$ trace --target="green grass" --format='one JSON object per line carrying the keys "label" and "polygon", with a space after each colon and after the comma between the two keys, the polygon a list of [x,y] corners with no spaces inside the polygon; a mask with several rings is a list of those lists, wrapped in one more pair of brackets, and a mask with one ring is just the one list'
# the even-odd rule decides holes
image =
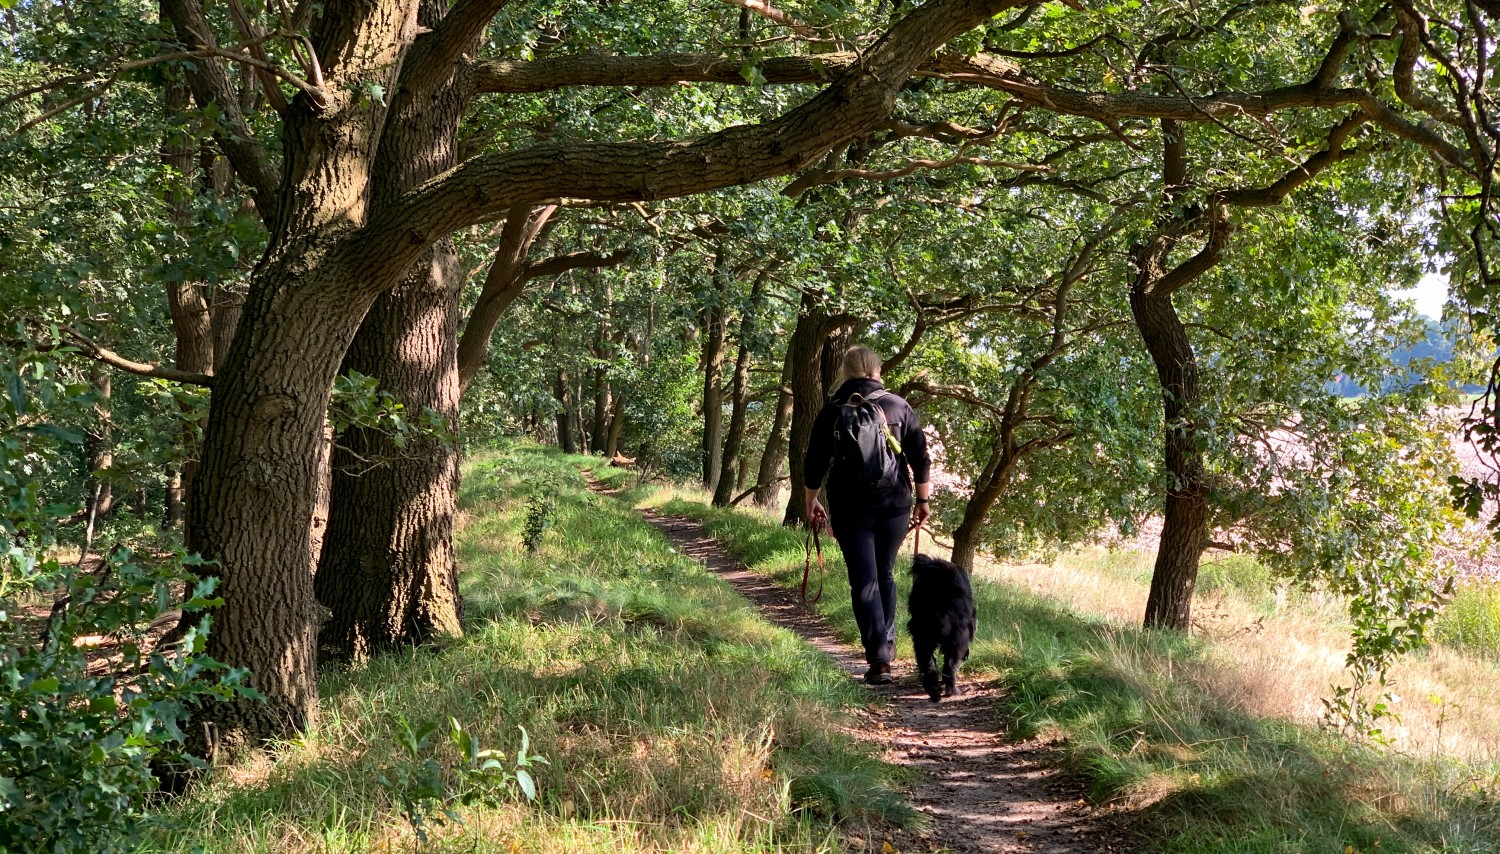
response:
{"label": "green grass", "polygon": [[1432,633],[1435,641],[1451,649],[1473,656],[1500,662],[1500,583],[1475,582],[1461,585],[1432,626]]}
{"label": "green grass", "polygon": [[[1061,737],[1063,760],[1087,779],[1092,797],[1132,808],[1142,849],[1165,852],[1453,852],[1494,852],[1500,844],[1500,766],[1385,754],[1320,729],[1249,715],[1218,689],[1230,647],[1168,633],[1147,632],[1077,615],[1014,585],[974,579],[981,624],[968,671],[998,675],[1008,692],[1007,724],[1016,736],[1046,734]],[[751,567],[790,587],[801,581],[802,538],[754,514],[710,508],[696,501],[676,497],[661,509],[694,517]],[[1211,587],[1266,592],[1264,569],[1249,561],[1212,564],[1206,579]],[[856,637],[837,560],[830,568],[829,595],[817,606],[847,639]]]}
{"label": "green grass", "polygon": [[[831,661],[789,633],[768,624],[723,582],[675,550],[626,503],[586,492],[576,459],[518,446],[476,458],[465,470],[462,506],[468,518],[457,540],[466,599],[465,636],[442,646],[380,656],[363,666],[323,677],[319,721],[303,738],[276,751],[275,761],[251,760],[224,770],[172,806],[167,816],[178,828],[161,834],[150,850],[240,852],[418,850],[381,779],[395,767],[416,765],[397,746],[398,718],[442,727],[455,717],[486,747],[514,756],[522,725],[530,732],[532,750],[551,762],[535,769],[541,798],[534,806],[514,797],[497,806],[459,807],[462,823],[439,829],[421,851],[834,851],[840,832],[916,821],[901,792],[907,773],[876,759],[870,747],[845,735],[846,709],[866,697]],[[534,555],[520,547],[529,497],[551,496],[555,518]],[[450,790],[459,791],[451,770],[457,753],[447,743],[423,751],[441,764]],[[627,474],[601,471],[601,476],[622,483]]]}

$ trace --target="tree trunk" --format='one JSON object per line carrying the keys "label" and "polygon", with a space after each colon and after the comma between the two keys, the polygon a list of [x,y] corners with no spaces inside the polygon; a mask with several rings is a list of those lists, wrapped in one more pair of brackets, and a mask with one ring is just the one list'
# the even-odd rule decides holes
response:
{"label": "tree trunk", "polygon": [[364,307],[348,305],[363,283],[347,282],[342,294],[328,282],[299,279],[296,261],[319,254],[305,246],[264,263],[260,279],[247,301],[244,319],[218,374],[206,429],[199,476],[190,495],[188,548],[215,562],[206,570],[219,576],[224,604],[216,610],[207,652],[217,660],[251,669],[251,684],[266,696],[264,700],[237,700],[204,706],[205,719],[216,729],[208,739],[229,748],[294,734],[306,727],[315,712],[315,636],[326,611],[318,604],[313,590],[309,536],[329,394],[342,354],[353,336]]}
{"label": "tree trunk", "polygon": [[838,387],[842,364],[843,353],[850,346],[856,332],[851,325],[830,330],[822,343],[819,357],[821,390],[823,400],[831,397]]}
{"label": "tree trunk", "polygon": [[559,407],[556,417],[558,447],[564,452],[570,454],[577,453],[578,449],[575,443],[573,424],[573,409],[570,403],[570,379],[565,371],[558,370],[554,386],[554,397]]}
{"label": "tree trunk", "polygon": [[570,404],[572,412],[572,419],[577,431],[577,446],[580,450],[579,452],[586,455],[592,453],[591,440],[585,425],[584,410],[585,391],[581,379],[570,387]]}
{"label": "tree trunk", "polygon": [[[202,285],[187,278],[181,264],[167,266],[166,296],[174,333],[176,367],[180,370],[207,374],[213,372],[216,347],[213,315]],[[191,192],[195,153],[190,136],[169,131],[163,141],[161,161],[170,173],[166,200],[171,222],[181,235],[186,236],[191,226]],[[197,474],[198,433],[202,424],[187,419],[188,409],[183,407],[184,421],[179,441],[186,454],[175,484],[168,483],[166,521],[171,528],[186,524],[187,495]],[[164,91],[164,109],[169,122],[187,111],[191,92],[184,84],[170,83]]]}
{"label": "tree trunk", "polygon": [[176,466],[168,466],[165,470],[165,487],[166,495],[163,522],[166,528],[172,530],[179,530],[184,526],[186,517],[186,491],[184,485],[183,468]]}
{"label": "tree trunk", "polygon": [[[315,593],[332,614],[319,635],[320,652],[327,657],[361,659],[380,651],[461,634],[461,607],[453,542],[459,474],[458,449],[451,436],[418,434],[399,445],[385,430],[354,428],[333,449],[325,538],[315,581]],[[430,409],[451,432],[456,429],[461,392],[457,352],[459,301],[464,278],[452,240],[444,238],[421,255],[394,288],[377,297],[345,356],[342,368],[378,378],[381,388],[403,404],[410,424]],[[395,196],[457,164],[458,126],[466,99],[464,75],[458,74],[424,100],[399,91],[391,104],[391,121],[407,132],[387,136],[378,150],[374,173],[388,177],[383,191]],[[446,14],[447,2],[422,0],[417,22],[435,29]]]}
{"label": "tree trunk", "polygon": [[626,399],[624,395],[617,394],[613,397],[605,455],[612,460],[619,453],[620,447],[620,440],[624,423],[623,418]]}
{"label": "tree trunk", "polygon": [[739,338],[731,391],[731,416],[720,463],[720,475],[716,484],[712,501],[714,506],[724,507],[729,505],[739,481],[745,478],[745,466],[739,465],[738,479],[734,475],[737,461],[741,460],[741,448],[746,425],[751,356],[750,346],[754,335],[763,297],[766,275],[758,275],[752,284],[750,297],[740,323]]}
{"label": "tree trunk", "polygon": [[742,492],[746,489],[751,468],[751,455],[742,449],[737,459],[738,471],[736,489]]}
{"label": "tree trunk", "polygon": [[490,341],[496,326],[510,306],[523,293],[526,283],[527,254],[557,209],[557,205],[547,205],[536,208],[530,205],[519,205],[508,211],[500,241],[477,300],[465,324],[458,346],[458,363],[461,389],[466,389],[487,360]]}
{"label": "tree trunk", "polygon": [[609,413],[610,407],[609,370],[601,365],[594,369],[594,422],[589,428],[588,435],[591,435],[595,453],[603,453],[609,446]]}
{"label": "tree trunk", "polygon": [[989,461],[973,485],[973,491],[966,504],[962,521],[953,534],[952,562],[967,570],[972,570],[981,532],[991,509],[1010,482],[1018,458],[1005,438],[999,438],[995,444]]}
{"label": "tree trunk", "polygon": [[1164,524],[1153,572],[1144,625],[1185,631],[1190,628],[1192,597],[1201,557],[1208,544],[1208,490],[1202,457],[1196,443],[1192,410],[1200,400],[1196,361],[1189,337],[1168,296],[1146,294],[1143,287],[1133,287],[1130,300],[1132,313],[1138,329],[1156,367],[1163,393],[1167,486]]}
{"label": "tree trunk", "polygon": [[104,518],[114,507],[113,489],[108,473],[113,464],[113,430],[111,388],[111,375],[105,367],[95,364],[90,371],[91,381],[98,393],[98,398],[93,407],[95,423],[87,433],[85,444],[92,487],[89,492],[88,518],[96,520]]}
{"label": "tree trunk", "polygon": [[804,499],[804,458],[811,434],[813,422],[824,401],[823,393],[822,349],[829,330],[828,319],[817,306],[811,294],[804,294],[798,321],[789,345],[788,356],[790,387],[792,391],[792,414],[788,448],[790,494],[783,517],[783,526],[797,527],[806,524],[806,507]]}
{"label": "tree trunk", "polygon": [[725,325],[724,311],[715,294],[715,303],[702,312],[703,327],[701,365],[703,373],[703,427],[701,453],[703,487],[710,492],[716,490],[722,468],[723,420],[723,407],[721,377],[724,357]]}
{"label": "tree trunk", "polygon": [[214,373],[220,369],[223,359],[227,354],[242,315],[245,299],[245,293],[225,287],[222,283],[215,287],[210,299],[211,328],[212,332],[214,361],[213,367]]}
{"label": "tree trunk", "polygon": [[[459,475],[457,451],[450,437],[420,435],[398,446],[384,429],[351,428],[335,444],[326,543],[315,580],[318,599],[332,612],[318,639],[323,657],[362,659],[381,651],[461,633],[460,603],[452,535]],[[402,402],[409,420],[428,408],[455,425],[460,397],[456,357],[458,294],[463,278],[452,242],[441,241],[398,286],[376,300],[348,352],[342,368],[380,377],[381,387]]]}
{"label": "tree trunk", "polygon": [[1167,262],[1180,234],[1196,215],[1180,209],[1179,199],[1187,184],[1187,144],[1177,122],[1163,119],[1163,208],[1175,211],[1154,234],[1132,246],[1129,254],[1136,269],[1129,296],[1133,320],[1157,371],[1164,403],[1164,453],[1167,482],[1164,521],[1144,618],[1145,626],[1187,631],[1191,624],[1191,604],[1201,557],[1208,544],[1209,488],[1201,452],[1196,443],[1196,409],[1201,400],[1196,360],[1190,338],[1173,305],[1172,294],[1211,268],[1219,260],[1228,229],[1210,213],[1208,242],[1198,255],[1168,271]]}
{"label": "tree trunk", "polygon": [[790,346],[784,359],[776,408],[763,452],[760,458],[753,500],[757,506],[769,509],[774,505],[778,491],[777,478],[787,455],[787,431],[793,411],[793,397],[791,389],[791,360],[792,354]]}

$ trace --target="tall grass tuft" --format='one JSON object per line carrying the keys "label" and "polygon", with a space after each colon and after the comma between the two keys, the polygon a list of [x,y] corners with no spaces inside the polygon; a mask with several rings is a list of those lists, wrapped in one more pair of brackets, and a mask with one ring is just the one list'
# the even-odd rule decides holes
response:
{"label": "tall grass tuft", "polygon": [[1432,627],[1434,639],[1448,648],[1500,663],[1500,582],[1475,582],[1460,585]]}

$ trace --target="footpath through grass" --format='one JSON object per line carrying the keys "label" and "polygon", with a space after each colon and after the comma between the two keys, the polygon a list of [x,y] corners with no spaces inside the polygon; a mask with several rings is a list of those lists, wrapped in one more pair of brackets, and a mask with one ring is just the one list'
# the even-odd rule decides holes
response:
{"label": "footpath through grass", "polygon": [[[1252,714],[1222,689],[1221,670],[1233,638],[1217,642],[1146,631],[1078,613],[1003,579],[975,578],[980,627],[967,672],[998,677],[1009,691],[1005,722],[1017,736],[1046,735],[1060,738],[1063,760],[1088,779],[1093,797],[1134,808],[1143,850],[1200,854],[1212,852],[1336,854],[1340,852],[1500,852],[1500,765],[1438,757],[1421,759],[1377,751],[1318,728]],[[667,512],[693,517],[752,568],[790,587],[801,582],[803,538],[755,512],[712,509],[690,491],[634,496]],[[830,565],[828,596],[817,606],[848,639],[856,637],[839,561]],[[910,647],[904,642],[897,653],[910,662]],[[906,582],[903,562],[900,572],[904,602]]]}
{"label": "footpath through grass", "polygon": [[[322,679],[319,723],[304,737],[276,751],[275,761],[246,762],[223,770],[169,809],[178,829],[161,835],[150,850],[232,852],[364,851],[573,852],[690,851],[736,852],[837,850],[840,832],[914,820],[899,790],[903,772],[874,758],[869,747],[846,736],[847,708],[865,695],[833,663],[790,633],[767,624],[727,585],[672,547],[625,502],[587,492],[575,459],[525,445],[481,455],[466,467],[459,541],[468,634],[443,646],[392,654]],[[530,736],[530,751],[551,763],[529,765],[539,796],[529,804],[515,785],[500,787],[499,803],[462,805],[481,788],[460,778],[465,756],[448,738],[452,719],[512,771],[523,725]],[[423,844],[400,808],[425,796],[463,821],[426,824]],[[438,728],[427,742],[403,747],[403,732],[419,735],[427,724]],[[529,521],[539,547],[529,555],[523,546]]]}

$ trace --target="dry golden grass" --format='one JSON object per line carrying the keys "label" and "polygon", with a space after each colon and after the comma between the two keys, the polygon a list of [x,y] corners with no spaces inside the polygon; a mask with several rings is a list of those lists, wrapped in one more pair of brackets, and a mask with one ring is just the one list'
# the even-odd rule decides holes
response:
{"label": "dry golden grass", "polygon": [[[1210,654],[1184,678],[1191,678],[1227,706],[1252,714],[1305,723],[1317,722],[1322,710],[1321,702],[1341,680],[1349,642],[1341,603],[1313,595],[1282,593],[1258,603],[1229,590],[1200,593],[1194,605],[1196,635],[1208,642]],[[1435,646],[1418,654],[1405,656],[1391,669],[1392,688],[1402,699],[1397,708],[1399,719],[1386,726],[1396,750],[1421,755],[1443,754],[1476,761],[1500,760],[1500,666]],[[1144,610],[1152,555],[1091,548],[1065,554],[1051,564],[1015,564],[981,559],[974,574],[1016,585],[1082,612],[1123,625],[1135,625]]]}

